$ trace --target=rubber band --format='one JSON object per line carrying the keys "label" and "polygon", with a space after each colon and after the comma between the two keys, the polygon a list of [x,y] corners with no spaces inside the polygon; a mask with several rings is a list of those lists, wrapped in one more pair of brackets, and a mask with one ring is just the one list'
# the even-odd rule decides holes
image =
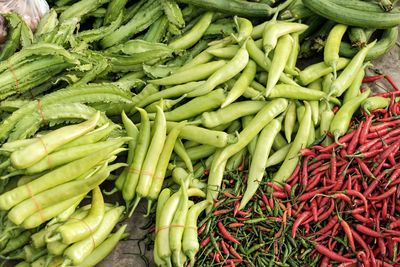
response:
{"label": "rubber band", "polygon": [[140,168],[139,170],[135,168],[133,168],[129,166],[128,169],[128,173],[139,174],[140,174]]}
{"label": "rubber band", "polygon": [[47,124],[47,120],[45,118],[42,105],[41,104],[40,99],[38,99],[38,108],[40,116],[44,124]]}
{"label": "rubber band", "polygon": [[89,230],[91,239],[92,241],[93,249],[96,248],[96,243],[93,236],[94,233],[90,226],[84,221],[84,219],[74,217],[70,217],[69,220],[71,220],[72,219],[78,221],[75,223],[81,222],[84,226],[85,228]]}
{"label": "rubber band", "polygon": [[158,228],[160,229],[155,229],[155,234],[158,234],[160,231],[171,228],[183,228],[192,229],[197,231],[197,227],[193,226],[180,225],[176,224],[172,224],[170,225],[169,225],[162,227]]}
{"label": "rubber band", "polygon": [[89,230],[92,243],[93,247],[94,250],[96,247],[96,243],[93,236],[93,232],[91,228],[84,220],[80,220],[87,229]]}
{"label": "rubber band", "polygon": [[45,222],[46,220],[45,216],[43,214],[43,210],[40,204],[36,199],[29,185],[29,183],[27,184],[25,184],[26,190],[27,188],[28,193],[34,204],[37,210],[38,213],[39,211],[39,215],[40,217],[42,222]]}
{"label": "rubber band", "polygon": [[45,151],[46,155],[49,155],[46,145],[40,136],[37,137],[38,139],[41,143]]}
{"label": "rubber band", "polygon": [[148,177],[153,177],[154,175],[154,173],[148,171],[142,170],[141,173],[141,175],[150,176]]}
{"label": "rubber band", "polygon": [[8,68],[9,66],[10,72],[11,72],[13,77],[15,80],[15,89],[17,92],[17,93],[21,94],[20,90],[19,89],[19,81],[14,69],[10,61],[8,60],[6,60],[7,64]]}
{"label": "rubber band", "polygon": [[155,175],[154,174],[153,179],[158,180],[164,180],[165,176],[166,175],[162,176]]}

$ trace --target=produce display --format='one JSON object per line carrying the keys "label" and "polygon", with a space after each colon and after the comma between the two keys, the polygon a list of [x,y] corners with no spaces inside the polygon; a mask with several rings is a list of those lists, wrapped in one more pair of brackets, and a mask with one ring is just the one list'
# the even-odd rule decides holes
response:
{"label": "produce display", "polygon": [[[152,264],[159,266],[399,266],[400,218],[400,167],[398,163],[400,155],[400,90],[389,74],[365,75],[373,60],[389,52],[397,43],[400,20],[400,8],[391,0],[370,1],[352,0],[265,0],[255,1],[233,0],[80,0],[48,0],[49,8],[40,1],[39,19],[23,15],[18,0],[2,9],[0,61],[0,219],[0,258],[14,266],[94,266],[107,257],[120,241],[128,236],[127,225],[142,203],[147,203],[147,215],[151,225],[148,237],[152,248]],[[379,92],[364,85],[386,79],[385,92]]]}

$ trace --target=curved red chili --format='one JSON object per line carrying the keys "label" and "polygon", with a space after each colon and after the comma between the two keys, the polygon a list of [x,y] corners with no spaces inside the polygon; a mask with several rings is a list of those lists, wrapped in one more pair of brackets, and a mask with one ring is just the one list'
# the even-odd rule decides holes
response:
{"label": "curved red chili", "polygon": [[321,254],[326,256],[335,261],[343,263],[350,263],[354,261],[354,259],[347,258],[340,255],[330,250],[326,247],[320,244],[317,244],[315,247],[316,250]]}
{"label": "curved red chili", "polygon": [[307,211],[305,211],[305,212],[299,215],[295,221],[292,226],[291,235],[292,233],[292,238],[295,238],[296,234],[296,232],[298,228],[302,223],[303,222],[311,215],[311,212]]}
{"label": "curved red chili", "polygon": [[219,231],[223,238],[225,238],[225,239],[237,244],[240,244],[240,242],[231,235],[224,226],[221,221],[218,221],[217,226],[219,230]]}

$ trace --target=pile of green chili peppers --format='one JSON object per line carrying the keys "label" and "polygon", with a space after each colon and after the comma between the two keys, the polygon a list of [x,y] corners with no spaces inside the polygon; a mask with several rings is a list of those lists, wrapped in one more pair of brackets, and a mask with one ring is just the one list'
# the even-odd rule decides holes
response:
{"label": "pile of green chili peppers", "polygon": [[[371,91],[359,92],[371,52],[379,41],[366,44],[349,57],[342,57],[341,48],[348,25],[332,23],[324,41],[323,60],[299,70],[298,58],[305,35],[310,36],[310,25],[293,19],[281,20],[299,1],[294,0],[247,3],[243,11],[233,15],[226,11],[227,0],[218,0],[213,3],[167,0],[130,1],[124,0],[56,0],[50,1],[51,9],[42,19],[35,32],[31,32],[22,18],[13,13],[5,15],[9,28],[9,37],[0,55],[0,177],[0,207],[3,230],[0,236],[0,254],[2,258],[24,260],[17,266],[93,266],[107,255],[124,235],[125,225],[112,235],[113,228],[122,218],[131,217],[142,200],[148,200],[148,215],[156,210],[154,260],[158,266],[183,266],[195,263],[199,245],[196,221],[204,209],[208,215],[223,192],[222,183],[227,172],[235,171],[249,161],[248,178],[237,211],[246,209],[271,168],[275,171],[268,179],[277,185],[290,177],[299,162],[301,149],[315,143],[330,144],[346,133],[353,115],[361,106],[367,111],[386,108],[390,103],[378,97],[370,97]],[[101,187],[111,182],[115,188],[108,193],[117,193],[126,203],[125,208],[104,203]],[[269,11],[262,17],[257,6]],[[86,205],[84,199],[91,194],[91,204]]]}

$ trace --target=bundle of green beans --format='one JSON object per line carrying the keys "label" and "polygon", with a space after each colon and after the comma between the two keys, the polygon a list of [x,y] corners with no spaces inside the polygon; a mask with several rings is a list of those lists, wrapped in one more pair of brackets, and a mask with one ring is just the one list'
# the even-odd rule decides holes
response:
{"label": "bundle of green beans", "polygon": [[[99,185],[109,178],[111,172],[126,165],[122,163],[110,164],[117,159],[117,154],[125,150],[122,146],[131,139],[124,137],[113,137],[109,136],[118,126],[107,123],[101,124],[100,113],[96,112],[91,118],[83,122],[62,127],[46,132],[39,132],[33,138],[7,142],[2,145],[1,150],[5,160],[1,166],[8,174],[3,176],[2,179],[10,180],[0,197],[0,208],[4,213],[4,231],[2,231],[2,242],[0,254],[7,259],[13,259],[24,260],[33,266],[38,266],[54,257],[63,255],[64,267],[71,264],[76,265],[86,262],[83,266],[88,266],[89,262],[99,261],[109,253],[109,245],[104,248],[99,247],[107,237],[121,217],[124,207],[109,207],[107,212]],[[46,232],[47,252],[43,245],[37,245],[34,236],[38,235],[37,231]],[[92,203],[90,207],[75,210],[90,191],[92,191]],[[107,243],[115,245],[124,232],[121,230]],[[86,210],[78,220],[73,215],[80,210]],[[92,253],[97,253],[96,259],[87,257]],[[58,227],[51,227],[52,232],[47,232],[51,224]]]}
{"label": "bundle of green beans", "polygon": [[[25,27],[22,19],[12,13],[6,16],[12,31],[2,51],[0,65],[0,101],[1,176],[0,206],[7,225],[23,225],[4,234],[6,241],[20,235],[30,236],[34,228],[45,223],[68,205],[72,214],[82,199],[92,190],[94,199],[99,199],[98,187],[106,177],[116,177],[114,193],[120,190],[130,217],[142,198],[148,200],[148,214],[157,201],[156,237],[154,258],[158,266],[182,266],[187,260],[185,254],[193,264],[198,245],[195,228],[197,217],[203,208],[211,209],[210,203],[218,199],[224,174],[237,168],[245,161],[249,161],[247,189],[239,206],[242,210],[255,193],[267,170],[275,170],[272,180],[279,184],[288,178],[298,163],[300,150],[316,141],[329,144],[346,132],[351,117],[360,105],[378,108],[367,91],[359,95],[359,87],[369,60],[384,54],[394,45],[398,30],[390,24],[386,26],[377,42],[371,42],[371,29],[348,29],[347,25],[328,20],[312,6],[315,1],[265,1],[261,3],[235,0],[201,1],[149,0],[132,1],[122,0],[51,0],[52,8],[43,18],[34,33]],[[324,54],[324,61],[299,70],[297,61],[303,49],[315,44]],[[52,195],[70,183],[79,188],[58,202],[49,202],[38,210],[35,197],[46,192]],[[19,203],[1,203],[16,191],[21,203],[27,199],[38,220],[30,223],[18,210]],[[70,136],[64,125],[83,122],[93,127],[79,137]],[[80,265],[73,255],[61,253],[53,259],[55,265]],[[43,242],[60,244],[72,237],[66,236],[54,229]],[[68,178],[43,184],[41,179],[68,170]],[[104,256],[111,251],[110,246],[100,245],[98,250],[86,252]],[[38,266],[55,253],[41,250]],[[206,200],[196,203],[188,197],[206,195]],[[19,253],[32,254],[36,247],[24,247]],[[359,44],[359,48],[352,48],[344,36],[347,31],[351,42]],[[109,239],[110,244],[116,244],[123,231]],[[52,214],[42,218],[41,208],[52,210]],[[109,173],[122,166],[126,167],[114,176]],[[117,158],[124,164],[107,165]],[[41,145],[47,138],[56,143]],[[81,186],[93,180],[91,186]],[[32,193],[31,188],[41,189]],[[339,109],[335,116],[332,110]],[[127,149],[121,148],[127,142]]]}
{"label": "bundle of green beans", "polygon": [[[111,233],[117,223],[121,220],[124,207],[111,205],[103,202],[100,189],[98,187],[93,190],[93,195],[92,204],[87,205],[74,210],[68,209],[48,223],[45,227],[34,233],[29,233],[28,240],[29,244],[22,244],[6,257],[7,259],[20,260],[24,260],[15,265],[20,267],[27,266],[94,266],[106,257],[114,247],[118,244],[119,240],[126,237],[125,229],[127,225],[121,226],[115,233]],[[94,224],[98,225],[94,228],[88,229],[89,226],[93,228]]]}

